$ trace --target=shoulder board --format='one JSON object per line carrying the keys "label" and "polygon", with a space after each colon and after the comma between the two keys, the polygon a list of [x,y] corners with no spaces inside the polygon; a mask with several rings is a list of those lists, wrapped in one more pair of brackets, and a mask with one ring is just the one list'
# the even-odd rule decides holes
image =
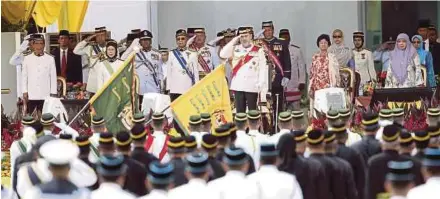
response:
{"label": "shoulder board", "polygon": [[301,48],[298,46],[293,44],[289,45],[292,46],[296,48]]}
{"label": "shoulder board", "polygon": [[53,57],[55,56],[53,55],[52,54],[45,51],[44,52],[44,53]]}

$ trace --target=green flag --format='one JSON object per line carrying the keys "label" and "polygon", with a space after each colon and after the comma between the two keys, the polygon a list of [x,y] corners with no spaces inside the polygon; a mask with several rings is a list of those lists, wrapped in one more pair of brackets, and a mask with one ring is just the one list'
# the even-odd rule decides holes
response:
{"label": "green flag", "polygon": [[92,108],[92,114],[95,114],[104,117],[108,131],[114,133],[124,130],[129,130],[131,127],[133,114],[137,108],[137,102],[135,69],[132,61],[135,54],[131,55],[116,72],[115,71],[111,77],[97,93],[91,98],[89,102]]}

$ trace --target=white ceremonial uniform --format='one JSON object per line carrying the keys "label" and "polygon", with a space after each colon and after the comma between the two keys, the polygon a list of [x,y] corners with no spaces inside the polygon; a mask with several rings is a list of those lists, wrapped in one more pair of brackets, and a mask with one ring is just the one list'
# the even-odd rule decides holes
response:
{"label": "white ceremonial uniform", "polygon": [[[304,84],[305,86],[306,80],[306,65],[304,59],[303,54],[300,48],[300,47],[290,43],[289,48],[291,63],[291,76],[286,88],[288,93],[289,92],[299,92],[299,84]],[[297,95],[291,95],[293,96],[286,95],[287,102],[288,101],[296,101],[301,99],[301,94]]]}
{"label": "white ceremonial uniform", "polygon": [[[119,68],[123,65],[124,62],[122,60],[118,59],[116,59],[116,60],[112,62],[105,60],[98,63],[97,67],[97,91],[99,91],[111,77],[113,74],[113,73],[117,72]],[[107,69],[108,66],[113,70],[112,71]],[[108,65],[107,67],[106,64]]]}
{"label": "white ceremonial uniform", "polygon": [[431,177],[427,179],[426,183],[413,188],[408,192],[407,197],[409,199],[438,199],[439,197],[440,183],[440,176],[435,176],[437,177]]}
{"label": "white ceremonial uniform", "polygon": [[98,58],[100,53],[105,54],[105,46],[103,47],[97,45],[97,49],[99,49],[98,53],[94,51],[94,45],[88,45],[87,41],[83,40],[83,41],[79,42],[74,49],[73,52],[78,55],[86,55],[88,58],[88,66],[89,70],[88,75],[87,86],[86,90],[90,92],[96,93],[98,89],[97,88],[97,67],[94,67],[98,64],[99,60]]}
{"label": "white ceremonial uniform", "polygon": [[257,144],[256,144],[257,146],[253,157],[252,157],[254,161],[255,169],[257,169],[259,168],[260,160],[260,146],[262,143],[266,143],[270,142],[270,137],[269,137],[266,135],[261,133],[257,130],[250,130],[248,133],[248,135],[253,137]]}
{"label": "white ceremonial uniform", "polygon": [[[160,154],[161,150],[162,152],[163,147],[167,147],[166,144],[166,136],[164,132],[160,131],[154,131],[153,134],[154,139],[153,140],[152,144],[147,152],[153,155],[157,158],[159,158]],[[166,153],[160,162],[165,163],[170,161],[170,157],[168,153]]]}
{"label": "white ceremonial uniform", "polygon": [[[175,56],[173,51],[169,51],[169,59],[168,63],[169,63],[167,71],[167,90],[169,90],[171,94],[182,94],[189,90],[193,85],[190,77],[186,71]],[[187,49],[183,51],[179,51],[187,63],[188,64],[184,66],[187,70],[193,74],[195,83],[199,81],[199,75],[197,58],[197,54],[193,51]]]}
{"label": "white ceremonial uniform", "polygon": [[255,160],[258,148],[259,148],[259,146],[257,142],[256,137],[248,135],[245,131],[239,130],[237,130],[236,133],[236,138],[235,143],[234,143],[236,147],[240,147],[241,148]]}
{"label": "white ceremonial uniform", "polygon": [[357,133],[355,133],[348,129],[347,130],[348,136],[347,140],[345,144],[347,145],[345,146],[349,146],[357,142],[358,141],[359,141],[363,138]]}
{"label": "white ceremonial uniform", "polygon": [[277,133],[275,134],[270,137],[272,144],[273,142],[276,146],[277,145],[279,140],[281,137],[282,136],[286,134],[290,134],[291,130],[287,129],[282,129]]}
{"label": "white ceremonial uniform", "polygon": [[25,56],[33,52],[29,50],[25,50],[28,48],[29,42],[27,39],[22,42],[22,43],[19,50],[16,51],[10,59],[9,62],[10,64],[15,66],[16,68],[16,78],[17,94],[17,98],[21,98],[22,96],[22,63],[24,59],[24,55]]}
{"label": "white ceremonial uniform", "polygon": [[105,182],[104,182],[100,184],[99,188],[91,192],[90,199],[132,199],[137,198],[132,194],[122,189],[120,185],[115,183]]}
{"label": "white ceremonial uniform", "polygon": [[[139,198],[140,199],[168,199],[167,194],[167,192],[163,190],[161,190],[153,189],[150,193],[144,196]],[[185,198],[187,197],[185,196],[181,196]]]}
{"label": "white ceremonial uniform", "polygon": [[219,196],[212,194],[212,193],[205,180],[197,178],[192,178],[194,179],[190,179],[188,183],[175,188],[170,190],[168,193],[168,198],[171,199],[181,199],[182,197],[192,199],[220,199]]}
{"label": "white ceremonial uniform", "polygon": [[195,137],[197,143],[197,147],[199,148],[201,147],[202,139],[203,135],[208,134],[205,132],[190,132],[190,135]]}
{"label": "white ceremonial uniform", "polygon": [[262,165],[256,172],[249,175],[248,178],[251,181],[257,186],[260,199],[303,199],[303,195],[300,187],[297,181],[295,176],[285,172],[279,171],[277,167],[273,165]]}
{"label": "white ceremonial uniform", "polygon": [[[90,142],[91,148],[88,159],[92,163],[97,163],[99,160],[99,152],[97,151],[99,144],[100,133],[93,133],[89,140]],[[96,153],[95,151],[94,149],[96,149]],[[95,148],[92,148],[93,147]]]}
{"label": "white ceremonial uniform", "polygon": [[[197,55],[200,55],[205,61],[211,70],[211,71],[215,69],[220,63],[220,61],[215,47],[205,44],[204,46],[199,49],[193,49],[197,51]],[[204,71],[202,67],[199,64],[199,71]]]}
{"label": "white ceremonial uniform", "polygon": [[42,56],[38,56],[32,53],[24,57],[22,68],[22,93],[28,93],[29,100],[44,100],[52,94],[57,94],[57,76],[55,62],[54,57],[51,55],[44,52]]}
{"label": "white ceremonial uniform", "polygon": [[[29,191],[28,190],[23,198],[24,199],[89,199],[90,197],[90,192],[88,189],[84,188],[79,188],[75,190],[71,191],[71,193],[45,193],[40,190],[39,187],[32,187]],[[63,187],[56,187],[59,189],[63,189]]]}
{"label": "white ceremonial uniform", "polygon": [[[52,180],[52,174],[48,168],[48,162],[42,158],[40,158],[36,161],[29,164],[30,165],[20,167],[20,168],[17,174],[17,191],[20,196],[24,196],[28,190],[29,190],[34,186],[30,180],[28,173],[28,167],[31,167],[41,182],[42,183],[46,183]],[[80,159],[76,158],[70,163],[69,180],[78,187],[88,187],[93,185],[97,181],[97,177],[95,171],[89,166]]]}
{"label": "white ceremonial uniform", "polygon": [[372,52],[366,49],[362,49],[361,51],[354,49],[353,51],[355,63],[355,71],[359,73],[361,78],[360,85],[366,84],[369,81],[376,81],[376,73],[374,65],[374,61],[373,57]]}
{"label": "white ceremonial uniform", "polygon": [[230,170],[222,177],[212,181],[208,183],[208,187],[211,191],[213,196],[219,196],[220,199],[258,199],[258,191],[256,185],[246,178],[245,174],[240,171]]}
{"label": "white ceremonial uniform", "polygon": [[[15,160],[21,155],[30,151],[31,151],[32,147],[32,146],[36,141],[37,140],[34,129],[30,127],[25,127],[23,131],[23,137],[20,139],[13,142],[10,147],[10,158],[11,172],[9,173],[13,174],[15,171]],[[11,184],[14,184],[13,180],[14,180],[11,176]]]}

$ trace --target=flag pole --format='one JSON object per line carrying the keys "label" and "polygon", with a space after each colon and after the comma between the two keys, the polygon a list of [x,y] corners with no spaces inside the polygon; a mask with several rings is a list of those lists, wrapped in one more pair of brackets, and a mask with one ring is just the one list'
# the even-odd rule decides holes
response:
{"label": "flag pole", "polygon": [[[164,109],[159,113],[163,113],[170,108],[170,105],[169,105]],[[152,119],[150,119],[144,124],[147,125],[152,122]]]}
{"label": "flag pole", "polygon": [[84,112],[90,105],[90,101],[88,101],[86,105],[83,106],[83,107],[74,117],[68,124],[67,126],[69,126],[78,118],[80,114]]}

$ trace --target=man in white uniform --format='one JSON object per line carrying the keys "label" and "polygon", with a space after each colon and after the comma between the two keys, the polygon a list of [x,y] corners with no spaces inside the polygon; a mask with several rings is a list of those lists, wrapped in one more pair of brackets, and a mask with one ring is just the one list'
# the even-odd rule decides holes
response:
{"label": "man in white uniform", "polygon": [[271,136],[272,142],[273,143],[276,145],[278,142],[281,136],[285,135],[283,134],[287,134],[291,133],[293,126],[292,120],[292,116],[291,112],[285,111],[287,112],[281,112],[278,117],[280,131],[278,133],[274,134]]}
{"label": "man in white uniform", "polygon": [[147,144],[146,149],[148,152],[152,154],[162,162],[167,162],[171,159],[167,152],[167,137],[168,135],[163,132],[163,130],[166,120],[165,122],[165,117],[163,113],[153,113],[152,120],[153,133],[152,136],[153,136],[151,144]]}
{"label": "man in white uniform", "polygon": [[361,87],[369,82],[377,81],[376,80],[376,73],[374,65],[374,61],[373,57],[372,52],[364,48],[364,33],[362,32],[354,32],[353,35],[353,42],[355,47],[353,50],[354,57],[355,63],[355,68],[356,72],[360,74],[360,85]]}
{"label": "man in white uniform", "polygon": [[32,51],[31,34],[28,34],[24,39],[20,46],[19,50],[16,51],[9,61],[10,64],[16,66],[16,70],[17,74],[16,73],[17,81],[17,96],[18,100],[21,100],[22,98],[22,63],[25,55],[26,56],[33,52]]}
{"label": "man in white uniform", "polygon": [[425,150],[425,156],[422,162],[423,167],[422,168],[423,174],[426,180],[426,183],[418,186],[410,190],[407,195],[408,199],[417,199],[421,198],[426,199],[433,199],[438,198],[439,194],[440,186],[440,149],[436,148],[429,148]]}
{"label": "man in white uniform", "polygon": [[259,146],[255,137],[251,136],[246,133],[246,128],[248,128],[248,121],[247,114],[245,113],[236,113],[235,118],[234,118],[237,129],[236,134],[235,146],[238,147],[243,148],[244,151],[252,157],[255,157],[255,153],[256,153]]}
{"label": "man in white uniform", "polygon": [[196,138],[197,146],[198,147],[200,148],[202,140],[203,135],[208,133],[204,132],[200,132],[202,131],[202,120],[200,116],[201,115],[191,115],[189,121],[190,119],[189,125],[190,135],[195,137]]}
{"label": "man in white uniform", "polygon": [[203,28],[188,28],[187,30],[188,34],[194,34],[194,36],[188,40],[187,46],[192,50],[197,52],[197,58],[199,66],[199,71],[205,74],[205,75],[211,72],[219,64],[219,58],[214,46],[209,46],[211,45],[206,44],[206,36],[205,29]]}
{"label": "man in white uniform", "polygon": [[90,139],[91,144],[90,145],[91,151],[89,154],[89,158],[90,162],[95,163],[97,163],[99,160],[99,153],[98,149],[99,145],[100,133],[107,132],[107,130],[105,120],[103,117],[95,115],[95,116],[92,117],[91,126],[92,135]]}

